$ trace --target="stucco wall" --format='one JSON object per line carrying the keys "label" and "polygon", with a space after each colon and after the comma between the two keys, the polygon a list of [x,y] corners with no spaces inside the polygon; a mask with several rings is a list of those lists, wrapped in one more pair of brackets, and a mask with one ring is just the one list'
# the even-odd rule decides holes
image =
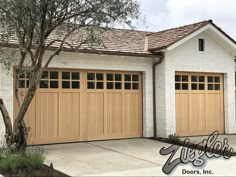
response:
{"label": "stucco wall", "polygon": [[[157,67],[157,78],[159,86],[157,86],[157,92],[159,96],[157,99],[157,132],[158,136],[162,137],[166,137],[170,134],[176,133],[175,105],[175,87],[174,83],[175,81],[174,77],[176,71],[203,72],[218,73],[224,73],[224,93],[225,123],[225,133],[236,133],[235,106],[235,90],[234,57],[229,50],[225,48],[219,43],[212,38],[207,35],[207,33],[203,33],[188,41],[182,45],[176,48],[171,51],[166,52],[165,62]],[[198,39],[203,37],[206,41],[206,49],[203,53],[198,51]]]}
{"label": "stucco wall", "polygon": [[[63,68],[69,68],[90,69],[103,70],[138,71],[142,71],[143,75],[143,133],[144,137],[149,137],[153,136],[153,101],[152,97],[153,93],[152,88],[152,62],[153,62],[151,58],[129,57],[120,56],[104,55],[86,54],[82,54],[67,52],[65,52],[58,56],[51,62],[50,67]],[[13,83],[12,70],[7,75],[5,70],[3,69],[1,73],[1,87],[0,91],[11,116],[12,118],[13,112]],[[4,128],[2,121],[2,116],[0,119],[0,134],[3,134]],[[49,55],[49,53],[46,54]]]}

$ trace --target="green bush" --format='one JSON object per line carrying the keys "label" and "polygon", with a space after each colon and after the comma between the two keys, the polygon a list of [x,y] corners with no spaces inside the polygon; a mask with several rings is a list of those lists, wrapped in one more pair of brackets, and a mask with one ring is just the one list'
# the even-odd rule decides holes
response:
{"label": "green bush", "polygon": [[180,137],[175,134],[173,135],[169,135],[168,138],[171,143],[180,143],[181,142]]}
{"label": "green bush", "polygon": [[20,152],[15,153],[8,151],[10,150],[4,149],[0,149],[0,169],[3,171],[11,171],[15,172],[23,170],[36,170],[41,168],[45,159],[43,151],[40,149],[30,149],[28,150],[24,153],[18,153]]}

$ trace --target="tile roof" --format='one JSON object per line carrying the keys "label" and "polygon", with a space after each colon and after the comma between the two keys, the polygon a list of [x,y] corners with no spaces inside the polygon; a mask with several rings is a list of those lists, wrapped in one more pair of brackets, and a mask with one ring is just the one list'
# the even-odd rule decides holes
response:
{"label": "tile roof", "polygon": [[[213,25],[232,41],[235,43],[235,41],[226,34],[210,20],[204,21],[192,24],[170,29],[158,32],[149,32],[133,30],[122,29],[110,28],[103,31],[102,36],[102,40],[105,45],[95,46],[91,49],[88,45],[82,45],[79,49],[79,51],[88,52],[95,52],[93,51],[100,52],[120,53],[139,54],[150,55],[153,50],[163,49],[173,44],[189,35],[208,24],[212,24]],[[76,48],[79,42],[79,38],[78,34],[72,34],[72,36],[66,41]],[[59,35],[55,33],[50,36],[49,41],[51,40],[61,38],[59,37],[64,35]],[[9,42],[9,44],[17,44],[16,38],[12,38]],[[68,45],[64,45],[64,50],[69,50],[72,48]],[[53,43],[52,48],[58,47],[60,43]],[[146,47],[149,50],[145,50]]]}

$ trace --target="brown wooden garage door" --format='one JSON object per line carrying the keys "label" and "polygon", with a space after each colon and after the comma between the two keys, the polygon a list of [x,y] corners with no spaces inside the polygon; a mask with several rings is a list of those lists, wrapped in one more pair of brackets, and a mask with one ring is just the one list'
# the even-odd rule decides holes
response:
{"label": "brown wooden garage door", "polygon": [[[70,70],[65,69],[61,70],[57,69],[51,69],[44,72],[39,88],[31,104],[26,116],[27,124],[30,128],[29,144],[44,144],[96,140],[123,138],[142,137],[142,90],[141,73],[135,72],[104,71]],[[20,78],[20,90],[23,97],[28,83],[26,71]],[[14,104],[14,110],[17,111],[16,102]]]}
{"label": "brown wooden garage door", "polygon": [[221,74],[192,73],[187,73],[179,72],[181,73],[176,73],[175,78],[176,100],[176,119],[177,135],[183,136],[204,135],[213,133],[213,131],[219,131],[220,133],[224,133],[224,120],[223,97],[223,75]]}

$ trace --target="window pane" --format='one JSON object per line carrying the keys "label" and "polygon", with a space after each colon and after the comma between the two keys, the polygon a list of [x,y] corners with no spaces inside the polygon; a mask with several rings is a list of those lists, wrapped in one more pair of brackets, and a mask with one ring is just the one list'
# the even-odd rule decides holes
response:
{"label": "window pane", "polygon": [[182,77],[182,82],[188,82],[188,76],[184,75]]}
{"label": "window pane", "polygon": [[50,81],[50,88],[58,88],[58,81]]}
{"label": "window pane", "polygon": [[58,79],[58,72],[50,72],[50,79]]}
{"label": "window pane", "polygon": [[188,83],[184,83],[183,85],[182,83],[182,90],[188,90]]}
{"label": "window pane", "polygon": [[192,84],[191,88],[192,86],[192,90],[197,90],[198,88],[197,89],[197,84]]}
{"label": "window pane", "polygon": [[133,83],[133,88],[134,90],[138,90],[139,88],[139,83]]}
{"label": "window pane", "polygon": [[72,80],[80,80],[80,73],[78,72],[72,72]]}
{"label": "window pane", "polygon": [[131,89],[131,83],[125,83],[125,89]]}
{"label": "window pane", "polygon": [[132,80],[135,81],[139,81],[139,75],[132,75]]}
{"label": "window pane", "polygon": [[220,90],[220,84],[215,84],[215,90]]}
{"label": "window pane", "polygon": [[48,88],[48,81],[46,80],[41,80],[40,83],[40,88]]}
{"label": "window pane", "polygon": [[213,89],[213,84],[208,84],[208,90],[213,90],[214,88]]}
{"label": "window pane", "polygon": [[99,80],[103,80],[103,74],[101,73],[97,73],[96,75],[96,79]]}
{"label": "window pane", "polygon": [[79,89],[80,87],[80,82],[76,81],[78,82],[72,82],[72,89]]}
{"label": "window pane", "polygon": [[198,82],[198,77],[196,76],[191,76],[191,81],[194,82]]}
{"label": "window pane", "polygon": [[181,84],[180,83],[176,83],[175,86],[175,90],[180,90],[181,88],[180,89]]}
{"label": "window pane", "polygon": [[175,75],[175,80],[176,82],[180,82],[181,80],[181,76],[179,75]]}
{"label": "window pane", "polygon": [[114,87],[113,86],[113,82],[107,82],[107,89],[113,89]]}
{"label": "window pane", "polygon": [[87,80],[95,80],[95,74],[93,73],[88,73],[87,76]]}
{"label": "window pane", "polygon": [[205,85],[203,84],[199,84],[199,90],[205,90]]}
{"label": "window pane", "polygon": [[209,83],[213,83],[213,77],[212,76],[208,76],[208,81]]}
{"label": "window pane", "polygon": [[24,71],[26,72],[26,78],[29,78],[30,76],[30,71],[28,70]]}
{"label": "window pane", "polygon": [[125,74],[125,81],[131,81],[131,75],[129,74]]}
{"label": "window pane", "polygon": [[44,71],[42,75],[42,79],[48,79],[48,71]]}
{"label": "window pane", "polygon": [[121,74],[115,74],[115,81],[121,81],[122,79],[122,78]]}
{"label": "window pane", "polygon": [[113,74],[107,74],[107,80],[109,81],[113,81]]}
{"label": "window pane", "polygon": [[26,80],[26,87],[29,88],[29,80]]}
{"label": "window pane", "polygon": [[88,82],[87,84],[87,88],[90,89],[95,89],[95,83],[93,82]]}
{"label": "window pane", "polygon": [[62,81],[62,88],[70,88],[70,81]]}
{"label": "window pane", "polygon": [[25,81],[23,80],[19,80],[18,87],[21,88],[25,88]]}
{"label": "window pane", "polygon": [[205,77],[203,76],[199,76],[199,82],[205,82]]}
{"label": "window pane", "polygon": [[120,82],[116,82],[118,83],[115,83],[115,89],[122,89],[122,84]]}
{"label": "window pane", "polygon": [[18,74],[19,78],[25,78],[25,70],[19,70]]}
{"label": "window pane", "polygon": [[70,72],[62,72],[62,79],[70,80]]}
{"label": "window pane", "polygon": [[215,83],[220,83],[220,77],[215,77],[214,79]]}
{"label": "window pane", "polygon": [[103,82],[97,82],[96,85],[96,89],[103,89],[104,87],[103,86]]}

